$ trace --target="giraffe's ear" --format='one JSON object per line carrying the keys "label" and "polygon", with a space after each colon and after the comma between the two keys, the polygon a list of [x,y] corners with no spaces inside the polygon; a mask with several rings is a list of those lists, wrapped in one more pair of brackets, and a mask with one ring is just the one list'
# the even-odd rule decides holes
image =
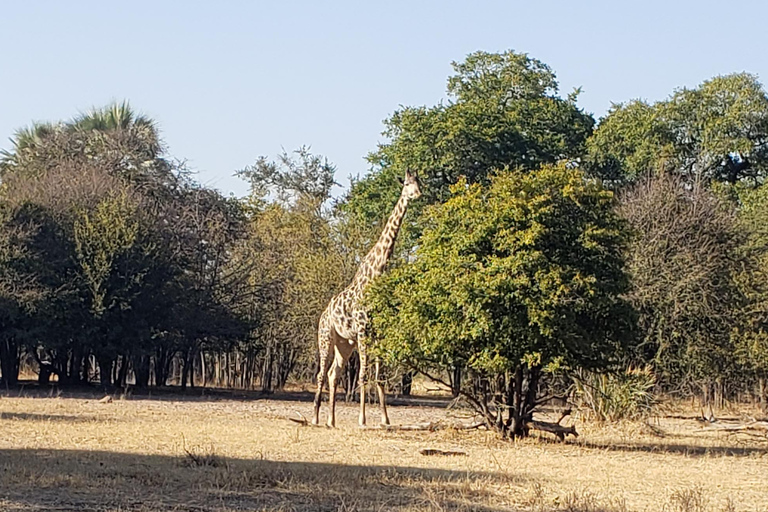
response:
{"label": "giraffe's ear", "polygon": [[397,177],[397,179],[401,186],[404,186],[404,182],[402,178],[401,177]]}

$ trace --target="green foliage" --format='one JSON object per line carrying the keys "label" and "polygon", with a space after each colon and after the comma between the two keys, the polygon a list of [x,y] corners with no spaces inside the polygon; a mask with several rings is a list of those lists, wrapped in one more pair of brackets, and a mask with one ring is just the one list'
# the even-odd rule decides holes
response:
{"label": "green foliage", "polygon": [[237,173],[240,177],[249,181],[251,188],[251,199],[263,200],[268,194],[273,193],[277,194],[280,201],[287,202],[299,200],[314,200],[322,203],[330,197],[331,188],[335,185],[334,176],[335,168],[327,160],[320,156],[311,154],[309,147],[303,146],[293,152],[295,158],[284,151],[279,156],[278,162],[270,161],[264,156],[259,157],[254,165],[247,167]]}
{"label": "green foliage", "polygon": [[471,54],[462,63],[453,63],[455,74],[448,78],[449,102],[431,107],[405,107],[395,112],[385,122],[384,135],[390,140],[368,156],[374,170],[364,178],[355,180],[342,208],[348,220],[370,228],[370,240],[374,238],[399,193],[397,179],[408,168],[416,171],[422,182],[423,198],[413,208],[401,234],[402,244],[407,250],[412,247],[420,230],[417,220],[423,207],[447,199],[453,186],[463,175],[469,183],[486,183],[490,171],[507,167],[532,170],[543,164],[564,160],[575,161],[583,154],[585,142],[595,121],[576,106],[576,92],[566,99],[559,97],[555,74],[544,64],[523,54],[509,51],[498,54],[479,52]]}
{"label": "green foliage", "polygon": [[39,124],[19,132],[14,140],[14,149],[0,156],[3,207],[8,219],[5,229],[24,225],[28,233],[23,240],[24,264],[47,301],[23,316],[27,327],[23,345],[34,358],[45,361],[61,382],[87,380],[89,367],[82,362],[92,354],[98,361],[103,385],[112,382],[112,364],[120,364],[119,384],[125,381],[130,359],[136,358],[137,384],[147,385],[150,354],[154,354],[157,383],[163,385],[170,358],[179,351],[192,358],[204,343],[211,345],[225,336],[237,337],[240,322],[222,302],[233,299],[234,291],[220,271],[236,232],[240,204],[221,198],[218,193],[200,189],[185,179],[183,170],[164,159],[161,142],[153,121],[135,114],[126,103],[92,111],[68,122]]}
{"label": "green foliage", "polygon": [[[369,300],[379,354],[390,362],[405,362],[422,371],[435,369],[448,370],[458,362],[479,375],[492,376],[527,369],[537,374],[544,365],[601,368],[615,364],[631,338],[632,312],[621,296],[629,285],[623,270],[623,250],[627,237],[626,224],[615,214],[613,194],[586,178],[580,171],[563,166],[546,166],[537,172],[509,171],[493,174],[487,187],[462,181],[452,188],[452,198],[427,210],[424,230],[413,263],[398,267],[373,285]],[[532,410],[536,391],[527,403],[524,415]]]}
{"label": "green foliage", "polygon": [[461,182],[453,187],[453,196],[445,203],[428,210],[425,229],[413,264],[401,266],[374,286],[371,303],[384,354],[390,358],[444,362],[461,357],[475,370],[498,372],[516,367],[527,354],[540,353],[542,365],[560,357],[568,364],[602,367],[610,363],[626,340],[630,324],[625,303],[618,297],[628,287],[622,268],[626,232],[622,222],[613,212],[613,194],[584,179],[581,173],[559,165],[528,174],[521,171],[501,172],[492,177],[489,187]]}
{"label": "green foliage", "polygon": [[179,185],[184,175],[183,169],[163,158],[163,146],[154,122],[150,118],[136,114],[126,102],[93,110],[67,122],[49,123],[37,123],[17,131],[12,140],[13,150],[0,152],[0,178],[5,180],[14,175],[41,176],[61,166],[81,165],[85,163],[109,172],[113,176],[120,177],[155,194],[167,192],[169,188]]}
{"label": "green foliage", "polygon": [[746,299],[738,312],[739,320],[738,327],[733,330],[732,335],[736,356],[740,364],[750,373],[763,378],[768,377],[768,188],[763,186],[755,189],[744,187],[734,187],[731,191],[740,205],[739,212],[739,227],[746,237],[742,250],[742,264],[735,276],[737,285]]}
{"label": "green foliage", "polygon": [[654,392],[656,380],[654,375],[649,367],[641,368],[634,368],[630,367],[619,373],[605,373],[578,371],[572,376],[575,388],[575,395],[581,407],[588,411],[588,417],[597,421],[616,421],[624,419],[640,419],[649,416],[657,402]]}
{"label": "green foliage", "polygon": [[639,100],[613,106],[588,142],[588,157],[585,166],[590,172],[610,182],[619,184],[633,181],[656,171],[669,171],[679,174],[689,180],[722,181],[734,183],[745,179],[753,184],[762,182],[768,171],[768,96],[755,76],[745,73],[714,77],[693,89],[680,89],[666,100],[651,105]]}
{"label": "green foliage", "polygon": [[74,222],[73,231],[76,254],[83,276],[92,294],[92,309],[95,314],[100,314],[105,309],[104,300],[106,294],[105,281],[114,268],[115,260],[133,246],[137,239],[139,225],[134,216],[135,208],[125,191],[105,198],[97,204],[93,212],[83,211]]}
{"label": "green foliage", "polygon": [[330,299],[353,275],[356,268],[339,242],[338,226],[322,206],[329,197],[333,179],[334,168],[325,158],[309,153],[308,148],[299,148],[293,156],[283,153],[278,163],[268,161],[263,157],[240,174],[251,182],[252,195],[247,200],[249,211],[247,230],[237,246],[233,263],[244,268],[249,298],[240,305],[245,316],[259,319],[251,333],[248,350],[259,353],[261,385],[268,390],[283,387],[292,370],[307,380],[313,378],[316,352],[317,320]]}

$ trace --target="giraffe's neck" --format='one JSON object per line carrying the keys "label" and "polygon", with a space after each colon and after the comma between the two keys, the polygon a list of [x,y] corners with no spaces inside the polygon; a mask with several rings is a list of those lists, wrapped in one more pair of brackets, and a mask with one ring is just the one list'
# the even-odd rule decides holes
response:
{"label": "giraffe's neck", "polygon": [[391,214],[377,242],[364,259],[353,281],[353,285],[357,285],[357,287],[362,292],[366,285],[373,279],[379,276],[383,271],[390,256],[391,256],[396,238],[401,227],[402,221],[407,209],[409,198],[403,193],[400,197]]}

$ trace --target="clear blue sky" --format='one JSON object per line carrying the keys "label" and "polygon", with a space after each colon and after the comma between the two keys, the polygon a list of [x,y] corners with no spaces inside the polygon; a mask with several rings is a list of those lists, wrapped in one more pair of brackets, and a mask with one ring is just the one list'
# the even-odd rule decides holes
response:
{"label": "clear blue sky", "polygon": [[260,155],[275,156],[283,147],[289,150],[305,144],[337,164],[337,180],[346,186],[348,176],[367,172],[364,156],[382,140],[382,120],[401,105],[431,105],[443,98],[451,63],[474,51],[520,50],[549,64],[557,73],[563,94],[581,85],[580,106],[600,117],[612,103],[634,98],[663,99],[676,87],[693,86],[715,75],[747,70],[768,81],[768,1],[647,1],[643,2],[537,1],[410,2],[250,1],[6,1],[0,2],[0,147],[7,148],[14,130],[33,121],[67,119],[94,106],[126,99],[137,109],[158,121],[171,155],[187,160],[201,182],[241,196],[247,188],[232,172],[253,162]]}

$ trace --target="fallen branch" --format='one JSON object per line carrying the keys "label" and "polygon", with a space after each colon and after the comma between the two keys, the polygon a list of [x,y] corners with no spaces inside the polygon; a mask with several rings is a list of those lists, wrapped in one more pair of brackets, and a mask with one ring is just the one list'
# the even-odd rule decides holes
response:
{"label": "fallen branch", "polygon": [[298,418],[288,417],[287,419],[298,424],[302,426],[319,427],[325,428],[325,425],[319,424],[310,423],[301,413],[297,412],[295,413],[300,417]]}
{"label": "fallen branch", "polygon": [[530,429],[548,432],[554,434],[559,440],[564,441],[567,435],[571,435],[577,438],[579,435],[573,425],[567,427],[563,426],[558,423],[554,423],[532,420],[528,425]]}
{"label": "fallen branch", "polygon": [[419,450],[420,455],[431,456],[435,455],[444,456],[467,456],[467,452],[457,451],[447,451],[436,449],[423,449]]}
{"label": "fallen branch", "polygon": [[748,423],[736,425],[712,425],[706,428],[709,430],[713,430],[725,432],[755,431],[768,433],[768,422],[757,421],[753,421]]}

